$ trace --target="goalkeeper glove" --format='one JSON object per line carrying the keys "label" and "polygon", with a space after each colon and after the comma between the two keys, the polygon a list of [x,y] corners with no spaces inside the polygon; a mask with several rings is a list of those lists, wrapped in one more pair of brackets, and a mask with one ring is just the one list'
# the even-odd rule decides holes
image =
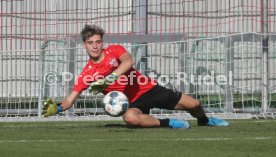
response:
{"label": "goalkeeper glove", "polygon": [[61,104],[56,103],[53,99],[46,99],[48,100],[44,101],[43,106],[44,104],[42,114],[45,117],[51,116],[57,114],[57,113],[62,112],[62,108]]}
{"label": "goalkeeper glove", "polygon": [[113,72],[114,73],[112,73],[104,78],[105,79],[100,79],[92,83],[89,90],[90,93],[97,94],[107,88],[107,87],[118,79],[118,75],[117,74]]}

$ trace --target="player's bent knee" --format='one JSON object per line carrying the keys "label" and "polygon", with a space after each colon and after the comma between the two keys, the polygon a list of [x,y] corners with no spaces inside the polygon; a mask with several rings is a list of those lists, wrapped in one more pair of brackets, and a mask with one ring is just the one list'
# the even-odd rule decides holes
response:
{"label": "player's bent knee", "polygon": [[193,105],[194,103],[194,108],[195,108],[201,105],[199,100],[195,99],[194,100]]}
{"label": "player's bent knee", "polygon": [[140,123],[140,121],[137,115],[134,115],[126,113],[126,114],[123,115],[123,119],[125,122],[126,123],[130,125],[139,125]]}
{"label": "player's bent knee", "polygon": [[187,95],[183,95],[179,103],[177,104],[176,109],[193,109],[198,107],[199,105],[200,107],[200,101],[191,97]]}
{"label": "player's bent knee", "polygon": [[188,106],[188,109],[192,109],[196,108],[200,106],[200,101],[196,99],[195,99],[191,100],[191,101]]}

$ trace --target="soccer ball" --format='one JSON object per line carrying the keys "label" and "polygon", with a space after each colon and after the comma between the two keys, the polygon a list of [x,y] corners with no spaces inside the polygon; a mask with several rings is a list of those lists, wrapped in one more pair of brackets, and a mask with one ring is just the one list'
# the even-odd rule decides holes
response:
{"label": "soccer ball", "polygon": [[129,104],[128,97],[127,99],[126,95],[121,92],[117,91],[114,91],[110,92],[104,96],[103,101],[104,105],[104,109],[107,114],[111,116],[116,117],[120,116],[124,114],[128,108]]}

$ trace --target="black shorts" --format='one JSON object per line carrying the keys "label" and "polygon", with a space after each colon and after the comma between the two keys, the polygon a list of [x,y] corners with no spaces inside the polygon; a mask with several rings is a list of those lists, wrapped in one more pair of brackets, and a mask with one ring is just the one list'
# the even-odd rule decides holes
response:
{"label": "black shorts", "polygon": [[157,85],[144,94],[135,101],[129,105],[129,108],[137,108],[139,109],[144,113],[149,115],[150,109],[155,108],[172,110],[176,108],[175,107],[178,103],[181,98],[182,94],[181,92],[170,90],[172,89],[168,89],[162,86]]}

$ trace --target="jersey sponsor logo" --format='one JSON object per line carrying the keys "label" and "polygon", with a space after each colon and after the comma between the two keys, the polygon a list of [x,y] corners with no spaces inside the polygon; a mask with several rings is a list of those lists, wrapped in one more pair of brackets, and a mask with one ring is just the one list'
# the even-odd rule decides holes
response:
{"label": "jersey sponsor logo", "polygon": [[118,62],[115,58],[111,58],[109,61],[109,64],[114,67],[118,67]]}

